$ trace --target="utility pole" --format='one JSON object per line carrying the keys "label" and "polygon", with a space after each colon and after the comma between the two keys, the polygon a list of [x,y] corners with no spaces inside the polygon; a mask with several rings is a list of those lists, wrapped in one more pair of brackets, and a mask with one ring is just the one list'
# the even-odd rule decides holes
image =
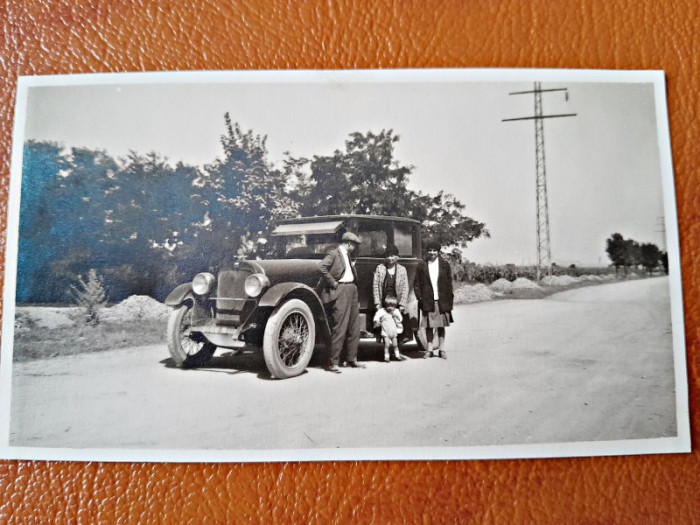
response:
{"label": "utility pole", "polygon": [[572,117],[578,114],[566,114],[544,115],[542,107],[542,93],[559,92],[565,92],[565,98],[568,102],[568,88],[541,89],[541,82],[535,82],[533,91],[527,91],[512,92],[508,95],[534,94],[534,116],[505,119],[501,119],[503,122],[527,120],[535,120],[536,174],[536,210],[537,232],[537,280],[540,281],[540,272],[543,267],[547,267],[547,274],[551,276],[551,269],[552,263],[551,254],[549,217],[547,191],[543,120],[547,118]]}
{"label": "utility pole", "polygon": [[666,239],[665,234],[666,236],[665,225],[665,217],[660,215],[657,220],[655,233],[659,233],[661,238],[661,247],[662,251],[666,252]]}

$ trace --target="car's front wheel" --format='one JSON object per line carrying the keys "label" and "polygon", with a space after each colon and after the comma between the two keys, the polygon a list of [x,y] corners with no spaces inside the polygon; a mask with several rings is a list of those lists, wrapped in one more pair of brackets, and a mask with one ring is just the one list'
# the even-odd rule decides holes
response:
{"label": "car's front wheel", "polygon": [[268,369],[273,376],[280,379],[290,378],[301,374],[306,368],[312,356],[315,342],[315,322],[310,308],[304,301],[297,299],[291,299],[278,306],[269,318],[264,332],[263,345],[264,358]]}
{"label": "car's front wheel", "polygon": [[217,347],[206,340],[202,334],[197,332],[191,332],[193,307],[192,303],[186,302],[171,313],[168,324],[167,335],[167,344],[171,355],[176,364],[184,368],[194,368],[204,366],[209,363]]}

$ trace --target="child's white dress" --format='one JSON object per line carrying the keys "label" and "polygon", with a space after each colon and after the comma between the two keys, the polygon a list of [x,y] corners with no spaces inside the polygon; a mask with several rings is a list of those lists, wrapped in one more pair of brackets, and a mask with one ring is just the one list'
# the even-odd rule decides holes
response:
{"label": "child's white dress", "polygon": [[374,324],[381,326],[381,335],[384,337],[394,338],[399,334],[403,332],[402,317],[400,312],[397,308],[391,313],[381,307],[376,313],[374,317]]}

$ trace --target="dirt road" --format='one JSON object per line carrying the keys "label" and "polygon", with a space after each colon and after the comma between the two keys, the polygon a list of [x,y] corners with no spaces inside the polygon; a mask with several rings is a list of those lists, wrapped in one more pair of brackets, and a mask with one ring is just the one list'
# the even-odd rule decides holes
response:
{"label": "dirt road", "polygon": [[456,307],[454,314],[457,323],[448,329],[449,360],[421,359],[408,347],[409,361],[381,363],[382,349],[371,343],[362,347],[359,356],[369,364],[366,370],[346,369],[340,376],[325,371],[322,349],[305,374],[291,380],[269,380],[261,355],[217,356],[209,368],[197,370],[173,369],[165,344],[14,364],[10,444],[15,446],[95,448],[262,449],[453,446],[518,444],[646,438],[674,436],[676,427],[668,284],[665,277],[570,290],[542,300],[500,301]]}

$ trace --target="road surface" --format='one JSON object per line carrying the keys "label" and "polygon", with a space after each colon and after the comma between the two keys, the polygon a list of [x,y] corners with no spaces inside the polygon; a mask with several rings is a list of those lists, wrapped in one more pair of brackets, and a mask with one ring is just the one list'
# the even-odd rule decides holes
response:
{"label": "road surface", "polygon": [[539,300],[509,300],[458,306],[454,312],[456,323],[447,330],[448,359],[422,359],[408,346],[409,361],[382,363],[383,350],[373,342],[362,346],[359,357],[369,365],[365,370],[346,369],[340,376],[324,371],[325,353],[320,346],[306,374],[289,380],[270,380],[261,355],[216,356],[208,369],[184,370],[173,367],[165,344],[14,364],[10,445],[38,447],[173,449],[288,449],[500,445],[667,437],[676,435],[674,379],[668,285],[666,277],[574,289]]}

